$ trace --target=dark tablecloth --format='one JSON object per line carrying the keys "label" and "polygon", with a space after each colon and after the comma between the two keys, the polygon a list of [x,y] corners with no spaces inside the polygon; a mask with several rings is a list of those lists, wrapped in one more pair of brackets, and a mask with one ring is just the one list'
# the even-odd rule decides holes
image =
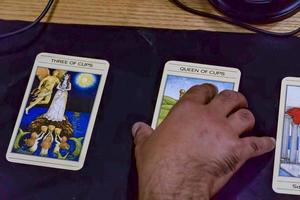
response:
{"label": "dark tablecloth", "polygon": [[[242,73],[240,90],[248,98],[251,109],[256,117],[256,128],[248,135],[269,136],[276,136],[276,131],[281,79],[287,76],[300,76],[300,40],[296,38],[283,39],[251,34],[243,34],[197,31],[178,31],[158,29],[115,27],[48,24],[40,24],[39,26],[21,35],[4,40],[0,40],[0,199],[74,199],[131,200],[136,199],[137,184],[136,173],[132,151],[132,140],[130,132],[131,125],[136,121],[140,120],[150,123],[152,118],[164,63],[169,60],[176,60],[235,67],[239,68]],[[111,66],[98,115],[94,129],[84,168],[79,171],[69,171],[16,164],[6,162],[5,155],[25,90],[31,69],[36,55],[41,52],[47,52],[70,55],[103,59],[108,60]],[[233,178],[215,199],[222,200],[258,200],[297,199],[297,196],[279,195],[274,193],[271,188],[274,152],[249,161]],[[23,22],[7,21],[0,21],[0,32],[12,30],[27,24]]]}

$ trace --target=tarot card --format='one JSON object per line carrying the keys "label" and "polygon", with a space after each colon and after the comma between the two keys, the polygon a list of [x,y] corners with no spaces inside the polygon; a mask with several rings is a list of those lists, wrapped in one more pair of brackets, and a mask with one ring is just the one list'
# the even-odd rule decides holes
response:
{"label": "tarot card", "polygon": [[215,66],[203,64],[193,63],[174,61],[168,61],[165,65],[158,96],[153,119],[152,124],[152,128],[158,127],[162,121],[166,118],[169,112],[172,108],[188,89],[195,85],[200,85],[205,83],[209,83],[215,85],[218,89],[219,93],[220,92],[227,89],[236,91],[238,90],[241,73],[239,69],[226,67]]}
{"label": "tarot card", "polygon": [[273,175],[273,182],[272,186],[274,191],[278,193],[300,195],[300,125],[300,78],[292,77],[287,77],[282,80],[281,90],[279,112],[278,118],[277,135],[274,166]]}
{"label": "tarot card", "polygon": [[85,58],[54,54],[46,53],[41,53],[36,58],[15,126],[9,145],[6,156],[8,161],[19,163],[72,170],[78,170],[83,167],[93,128],[109,68],[109,62],[102,60]]}

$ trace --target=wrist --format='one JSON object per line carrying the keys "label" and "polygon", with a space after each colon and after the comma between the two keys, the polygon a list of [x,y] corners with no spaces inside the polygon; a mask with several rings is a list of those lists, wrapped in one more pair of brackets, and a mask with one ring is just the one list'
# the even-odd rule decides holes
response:
{"label": "wrist", "polygon": [[210,177],[206,174],[201,173],[197,165],[191,163],[184,166],[177,165],[176,162],[167,161],[163,161],[158,164],[149,170],[143,169],[143,174],[139,174],[139,200],[209,200],[211,196],[212,182]]}
{"label": "wrist", "polygon": [[167,189],[163,188],[155,188],[156,186],[154,187],[147,187],[142,189],[139,194],[139,200],[209,200],[210,196],[208,190],[207,190],[203,188],[198,188],[197,187],[198,191],[193,191],[188,189],[186,190],[179,189],[178,191],[172,190],[174,191],[168,191],[168,187]]}

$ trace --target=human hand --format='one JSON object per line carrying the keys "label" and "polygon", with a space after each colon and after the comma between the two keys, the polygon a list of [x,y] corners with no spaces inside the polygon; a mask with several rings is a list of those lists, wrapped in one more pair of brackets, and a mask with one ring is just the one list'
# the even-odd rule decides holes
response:
{"label": "human hand", "polygon": [[217,90],[213,85],[207,84],[192,87],[178,102],[172,109],[167,117],[155,131],[146,124],[141,122],[136,123],[132,129],[135,145],[135,151],[136,161],[139,178],[139,196],[140,200],[207,200],[214,196],[228,181],[232,176],[248,159],[270,152],[275,147],[275,139],[268,137],[240,137],[242,133],[253,128],[255,121],[253,114],[247,109],[248,105],[246,98],[240,93],[228,90],[217,94]]}

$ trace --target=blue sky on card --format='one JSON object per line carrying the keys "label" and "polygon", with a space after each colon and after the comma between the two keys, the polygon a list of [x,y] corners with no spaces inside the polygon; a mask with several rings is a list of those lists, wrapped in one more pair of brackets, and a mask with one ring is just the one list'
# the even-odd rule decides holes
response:
{"label": "blue sky on card", "polygon": [[165,87],[164,96],[168,96],[173,98],[175,99],[179,99],[179,93],[180,89],[184,89],[186,91],[190,88],[195,85],[199,85],[205,83],[209,83],[215,85],[218,89],[219,93],[220,92],[227,89],[229,90],[233,90],[234,88],[234,83],[232,82],[224,82],[220,81],[208,80],[197,78],[181,77],[183,76],[168,75]]}

